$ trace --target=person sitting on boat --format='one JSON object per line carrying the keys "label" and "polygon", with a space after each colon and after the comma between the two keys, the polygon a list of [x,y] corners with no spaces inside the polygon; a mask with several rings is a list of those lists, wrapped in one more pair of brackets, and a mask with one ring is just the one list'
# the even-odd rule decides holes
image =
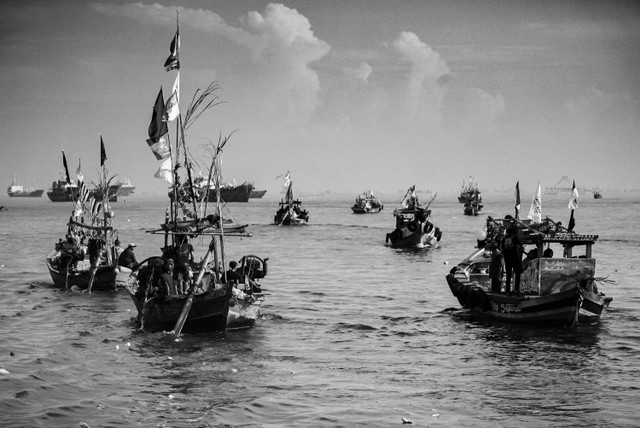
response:
{"label": "person sitting on boat", "polygon": [[241,276],[237,271],[237,265],[238,265],[236,261],[231,261],[229,264],[229,270],[226,271],[224,278],[225,282],[229,282],[230,281],[236,283],[238,283],[242,281],[242,277]]}
{"label": "person sitting on boat", "polygon": [[124,272],[129,273],[137,268],[138,263],[136,257],[134,253],[134,249],[137,245],[133,243],[130,243],[121,254],[118,259],[118,263],[121,271]]}
{"label": "person sitting on boat", "polygon": [[157,281],[157,295],[163,298],[170,295],[174,295],[178,294],[174,284],[173,277],[172,275],[173,271],[174,264],[173,260],[168,260],[167,263],[163,264],[161,268],[161,273]]}
{"label": "person sitting on boat", "polygon": [[553,258],[554,253],[552,249],[550,248],[548,248],[544,250],[543,255],[544,258]]}
{"label": "person sitting on boat", "polygon": [[179,293],[184,293],[187,291],[184,283],[189,282],[193,275],[191,264],[194,261],[193,256],[193,246],[189,243],[188,236],[185,235],[180,245],[177,249],[175,257],[175,266],[173,276],[174,281],[178,281],[182,273],[182,280],[178,282],[177,289]]}
{"label": "person sitting on boat", "polygon": [[[506,234],[502,241],[502,254],[504,259],[505,265],[506,280],[505,289],[506,293],[519,293],[520,287],[520,275],[522,271],[522,247],[519,239],[517,235],[517,227],[513,224],[507,228]],[[513,290],[511,287],[512,273],[515,277]]]}
{"label": "person sitting on boat", "polygon": [[531,264],[534,260],[538,258],[538,250],[539,249],[535,248],[528,252],[526,257],[525,258],[522,263],[522,271],[526,270],[527,268],[531,266]]}

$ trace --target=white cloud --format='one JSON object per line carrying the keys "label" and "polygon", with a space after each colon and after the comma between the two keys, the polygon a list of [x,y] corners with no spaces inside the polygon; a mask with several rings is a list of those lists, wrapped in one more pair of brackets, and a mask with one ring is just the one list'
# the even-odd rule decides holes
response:
{"label": "white cloud", "polygon": [[373,69],[369,64],[365,62],[361,62],[358,67],[348,67],[344,69],[344,75],[349,78],[353,79],[367,83],[369,77],[372,73]]}

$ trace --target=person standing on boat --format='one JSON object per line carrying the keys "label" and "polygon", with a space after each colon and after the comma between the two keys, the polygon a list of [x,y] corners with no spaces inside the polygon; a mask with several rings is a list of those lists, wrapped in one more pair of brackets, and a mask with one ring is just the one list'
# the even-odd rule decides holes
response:
{"label": "person standing on boat", "polygon": [[[507,228],[505,236],[502,241],[502,255],[504,259],[506,276],[505,291],[508,293],[519,293],[520,289],[520,275],[522,271],[522,247],[517,234],[517,227],[513,224]],[[511,289],[511,279],[513,273],[515,276],[513,289]]]}
{"label": "person standing on boat", "polygon": [[162,271],[158,279],[157,288],[157,295],[161,297],[165,297],[169,295],[173,295],[177,294],[174,283],[172,275],[173,267],[173,261],[168,259],[167,263],[163,264],[161,269]]}
{"label": "person standing on boat", "polygon": [[119,261],[119,258],[123,251],[123,250],[121,247],[121,243],[119,239],[116,239],[114,242],[113,253],[114,251],[114,259]]}
{"label": "person standing on boat", "polygon": [[179,280],[179,275],[182,274],[182,280],[177,283],[177,288],[179,293],[183,293],[187,291],[184,284],[189,282],[193,275],[191,267],[191,263],[193,262],[193,246],[189,243],[188,236],[184,235],[181,243],[176,252],[176,263],[173,274],[174,281]]}
{"label": "person standing on boat", "polygon": [[229,269],[225,274],[225,282],[231,281],[235,283],[239,283],[242,279],[240,274],[237,271],[237,262],[232,260],[229,264]]}
{"label": "person standing on boat", "polygon": [[494,243],[490,243],[487,247],[491,253],[491,259],[489,267],[489,276],[491,280],[491,292],[496,293],[501,293],[501,282],[503,272],[503,268],[502,255],[501,253]]}
{"label": "person standing on boat", "polygon": [[134,249],[137,245],[133,243],[130,243],[121,254],[118,259],[118,263],[122,271],[127,272],[127,271],[122,269],[129,269],[129,272],[133,270],[137,267],[138,263],[136,257],[134,253]]}

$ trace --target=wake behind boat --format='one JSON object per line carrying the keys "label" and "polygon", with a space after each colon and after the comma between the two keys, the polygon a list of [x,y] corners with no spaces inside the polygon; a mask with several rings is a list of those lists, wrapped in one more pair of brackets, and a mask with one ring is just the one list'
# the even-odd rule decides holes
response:
{"label": "wake behind boat", "polygon": [[434,226],[429,220],[431,213],[429,207],[435,198],[437,194],[435,194],[430,202],[425,206],[421,206],[415,191],[415,185],[409,188],[402,201],[401,206],[395,209],[393,214],[396,219],[396,228],[390,233],[386,234],[386,243],[395,248],[416,248],[435,247],[442,237],[442,233],[439,228]]}

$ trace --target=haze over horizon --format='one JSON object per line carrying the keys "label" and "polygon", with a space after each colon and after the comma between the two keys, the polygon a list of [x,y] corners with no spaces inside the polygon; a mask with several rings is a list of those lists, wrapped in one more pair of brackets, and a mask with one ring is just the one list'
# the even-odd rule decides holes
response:
{"label": "haze over horizon", "polygon": [[12,0],[0,2],[0,88],[3,98],[0,120],[0,176],[8,187],[14,173],[21,184],[46,188],[60,176],[64,148],[72,175],[81,157],[85,178],[94,179],[99,165],[100,133],[105,141],[108,171],[130,178],[140,194],[166,193],[167,183],[153,177],[159,165],[145,141],[155,98],[161,86],[167,98],[177,73],[163,68],[180,14],[181,112],[185,111],[195,91],[215,81],[222,104],[206,112],[187,134],[193,153],[205,153],[208,142],[233,133],[224,153],[223,173],[226,180],[253,181],[258,189],[267,189],[270,196],[280,193],[283,174],[290,170],[295,191],[306,192],[378,189],[391,194],[415,184],[418,190],[457,191],[466,177],[473,176],[484,190],[512,189],[517,180],[530,196],[538,183],[551,187],[564,176],[587,188],[631,190],[640,188],[640,53],[640,7],[633,1],[503,2],[384,0],[266,2],[250,0],[226,1],[24,1]]}

